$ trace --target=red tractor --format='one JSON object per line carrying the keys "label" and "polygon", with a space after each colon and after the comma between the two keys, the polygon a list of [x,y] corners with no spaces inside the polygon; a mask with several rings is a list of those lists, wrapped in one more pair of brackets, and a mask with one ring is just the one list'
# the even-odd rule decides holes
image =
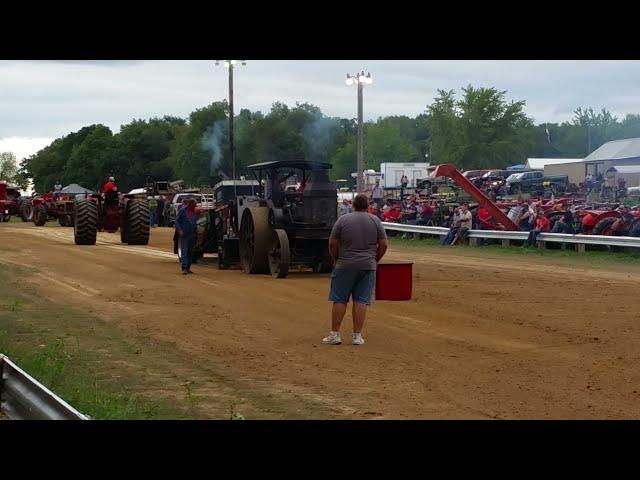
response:
{"label": "red tractor", "polygon": [[17,204],[14,197],[11,192],[16,190],[8,186],[6,181],[0,181],[0,220],[3,222],[9,222],[11,215],[17,214],[18,210]]}
{"label": "red tractor", "polygon": [[583,230],[585,226],[594,225],[589,233],[596,235],[635,236],[640,236],[640,211],[633,209],[624,214],[618,210],[603,211],[599,210],[589,212],[582,218]]}
{"label": "red tractor", "polygon": [[71,227],[74,223],[74,201],[73,196],[65,193],[54,193],[48,192],[46,194],[34,197],[29,203],[25,202],[22,209],[22,213],[23,219],[31,217],[36,226],[43,226],[50,219],[57,219],[60,225],[64,227]]}
{"label": "red tractor", "polygon": [[[571,209],[574,218],[576,229],[576,233],[600,235],[632,236],[636,237],[640,236],[640,210],[636,209],[632,209],[623,217],[621,211],[611,208],[604,208],[596,206],[586,206],[577,206]],[[559,218],[563,216],[564,211],[560,210],[549,209],[544,213],[549,219],[552,226]]]}
{"label": "red tractor", "polygon": [[76,200],[74,214],[74,240],[76,245],[95,245],[98,230],[113,233],[120,230],[122,243],[133,245],[148,245],[150,226],[150,210],[146,198],[140,198],[130,194],[119,195],[114,190],[104,194],[94,194],[82,199]]}

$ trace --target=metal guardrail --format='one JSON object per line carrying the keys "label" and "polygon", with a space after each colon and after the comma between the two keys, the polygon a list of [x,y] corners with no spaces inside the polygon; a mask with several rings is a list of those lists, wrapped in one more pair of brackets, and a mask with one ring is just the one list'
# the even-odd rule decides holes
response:
{"label": "metal guardrail", "polygon": [[[540,233],[537,237],[537,241],[589,245],[617,246],[622,247],[640,248],[640,237],[569,234],[551,233]],[[382,222],[384,229],[410,233],[436,235],[443,236],[447,234],[450,229],[443,227],[424,226],[414,225],[400,224],[388,222]],[[469,230],[469,238],[480,238],[504,240],[516,240],[527,241],[529,234],[527,231],[505,231],[483,230]]]}
{"label": "metal guardrail", "polygon": [[0,408],[11,420],[89,420],[90,417],[79,412],[24,371],[4,355],[0,353]]}

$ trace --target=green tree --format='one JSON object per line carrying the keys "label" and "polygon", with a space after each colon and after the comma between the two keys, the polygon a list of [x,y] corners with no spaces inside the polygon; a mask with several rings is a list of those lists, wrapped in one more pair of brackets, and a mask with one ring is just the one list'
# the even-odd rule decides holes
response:
{"label": "green tree", "polygon": [[463,169],[501,167],[526,160],[526,153],[532,149],[535,143],[532,133],[533,124],[523,111],[525,101],[509,102],[504,99],[506,92],[490,88],[476,88],[469,86],[463,90],[462,99],[456,100],[454,91],[439,91],[439,95],[427,109],[429,117],[426,124],[430,132],[430,139],[433,143],[433,154],[438,163],[452,163]]}
{"label": "green tree", "polygon": [[0,180],[4,180],[10,183],[14,182],[18,173],[18,166],[15,154],[11,152],[2,152],[0,155]]}

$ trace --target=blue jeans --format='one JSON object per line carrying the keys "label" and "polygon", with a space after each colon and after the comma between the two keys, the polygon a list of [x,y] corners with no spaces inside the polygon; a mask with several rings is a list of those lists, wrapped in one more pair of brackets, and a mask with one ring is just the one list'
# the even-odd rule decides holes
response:
{"label": "blue jeans", "polygon": [[195,235],[190,237],[183,237],[180,239],[181,255],[181,264],[182,270],[189,270],[192,263],[194,251],[196,240]]}
{"label": "blue jeans", "polygon": [[157,214],[155,210],[153,208],[150,213],[150,224],[151,226],[155,226],[157,223]]}
{"label": "blue jeans", "polygon": [[535,246],[538,234],[542,232],[540,231],[542,230],[536,229],[530,231],[528,241],[528,245],[531,246]]}
{"label": "blue jeans", "polygon": [[459,227],[452,227],[447,234],[441,241],[441,245],[450,245],[453,240],[454,239],[456,234],[459,229]]}

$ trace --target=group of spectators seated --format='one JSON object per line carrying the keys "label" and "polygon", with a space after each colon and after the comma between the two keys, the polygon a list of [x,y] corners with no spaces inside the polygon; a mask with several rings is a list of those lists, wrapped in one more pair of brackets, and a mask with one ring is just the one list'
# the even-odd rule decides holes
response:
{"label": "group of spectators seated", "polygon": [[[393,222],[414,225],[450,227],[449,233],[440,241],[444,245],[455,244],[466,239],[470,229],[487,230],[495,230],[499,228],[486,208],[479,206],[471,212],[467,203],[461,203],[458,207],[446,206],[436,201],[408,194],[403,201],[395,199],[371,199],[368,211],[385,222]],[[521,230],[530,232],[527,244],[532,246],[536,244],[537,236],[544,232],[572,234],[578,233],[575,228],[573,215],[569,208],[561,202],[556,203],[547,214],[537,201],[529,200],[519,200],[509,210],[507,215]],[[352,211],[349,200],[344,200],[340,206],[340,215]],[[490,240],[479,239],[479,244],[490,243]]]}

